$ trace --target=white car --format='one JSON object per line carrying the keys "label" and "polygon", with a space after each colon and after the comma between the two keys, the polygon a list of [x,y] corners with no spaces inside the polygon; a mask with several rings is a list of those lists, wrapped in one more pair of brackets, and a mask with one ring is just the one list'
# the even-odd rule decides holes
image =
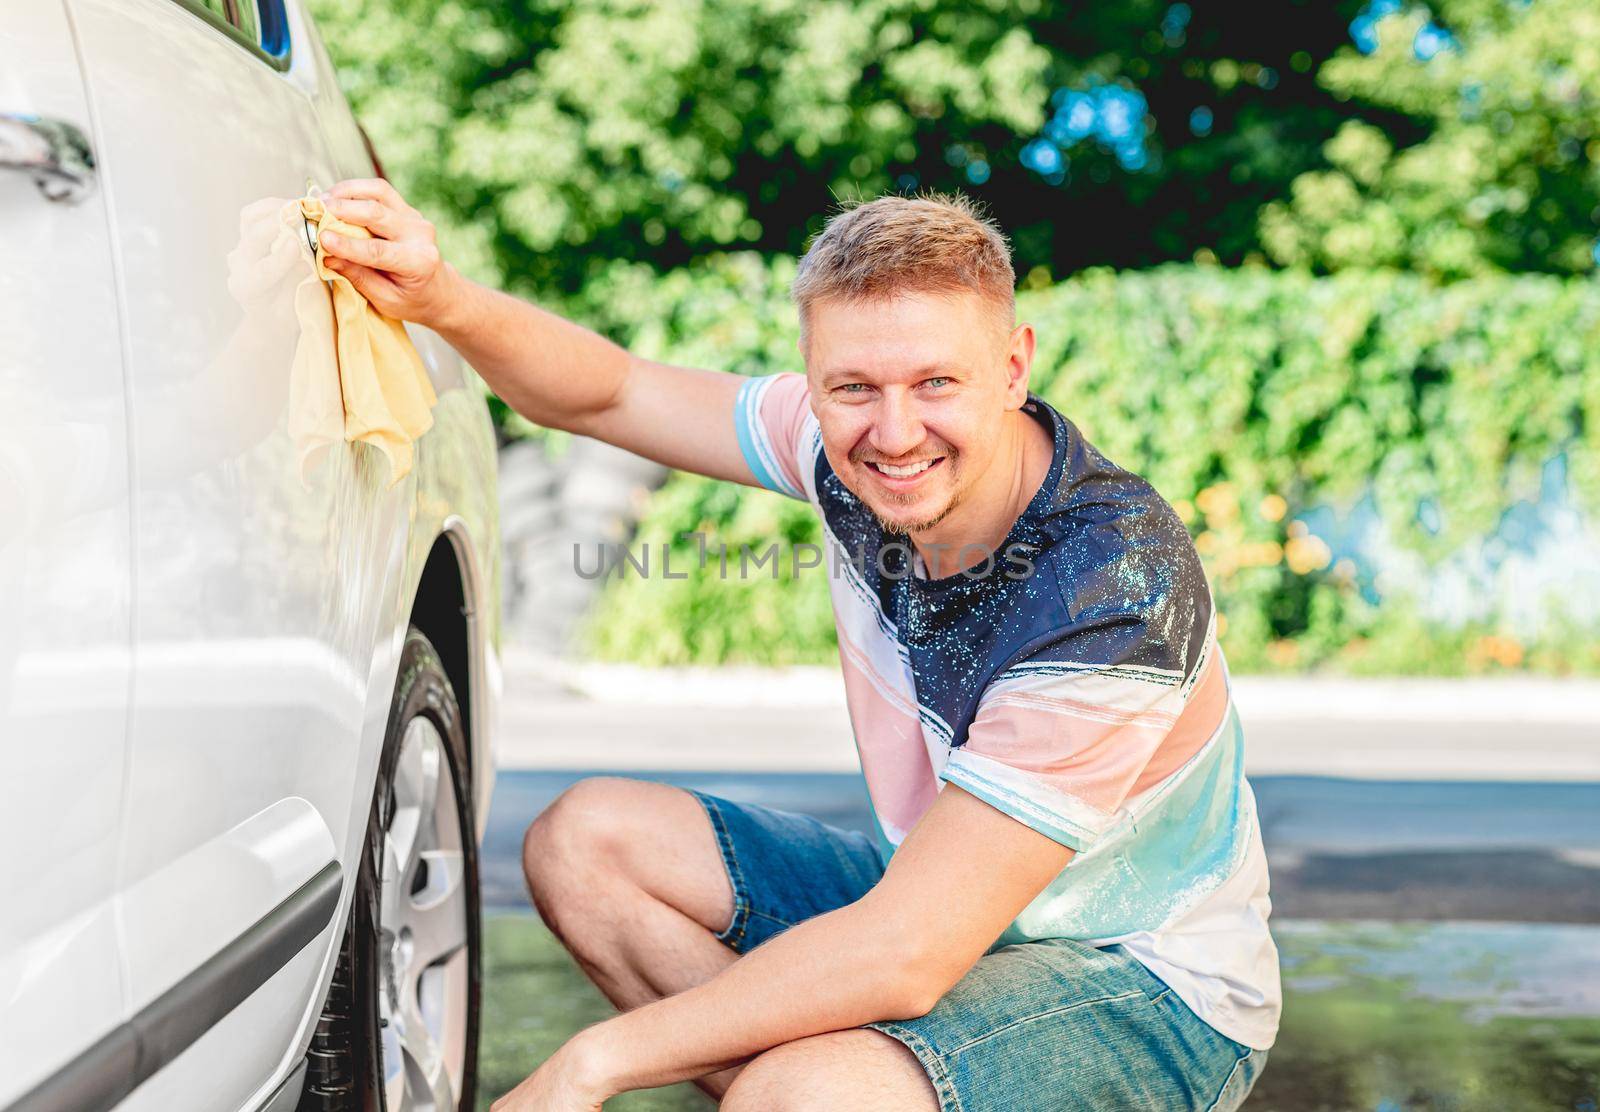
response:
{"label": "white car", "polygon": [[337,443],[303,478],[289,426],[289,368],[299,330],[284,278],[251,254],[240,224],[251,205],[376,172],[369,150],[299,0],[0,0],[0,847],[0,1110],[450,1110],[473,1107],[478,1015],[477,851],[492,782],[491,729],[498,700],[499,569],[493,433],[479,380],[434,333],[410,328],[439,398],[409,474],[391,487],[386,459],[369,445]]}

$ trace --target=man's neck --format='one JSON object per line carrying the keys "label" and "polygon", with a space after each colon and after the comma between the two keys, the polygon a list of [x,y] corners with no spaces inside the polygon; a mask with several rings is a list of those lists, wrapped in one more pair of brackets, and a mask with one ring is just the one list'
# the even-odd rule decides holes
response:
{"label": "man's neck", "polygon": [[984,476],[964,496],[960,505],[931,529],[912,534],[911,540],[926,569],[928,579],[941,579],[984,564],[992,554],[997,561],[1002,556],[997,550],[1042,484],[1050,468],[1054,446],[1051,437],[1034,417],[1019,409],[1013,412],[1000,446]]}

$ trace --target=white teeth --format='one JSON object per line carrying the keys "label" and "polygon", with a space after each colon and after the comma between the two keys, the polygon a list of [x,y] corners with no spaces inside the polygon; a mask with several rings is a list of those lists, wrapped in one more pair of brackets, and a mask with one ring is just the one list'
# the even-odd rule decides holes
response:
{"label": "white teeth", "polygon": [[906,478],[918,474],[932,466],[935,460],[925,460],[914,464],[905,466],[897,466],[880,463],[874,465],[883,473],[891,477]]}

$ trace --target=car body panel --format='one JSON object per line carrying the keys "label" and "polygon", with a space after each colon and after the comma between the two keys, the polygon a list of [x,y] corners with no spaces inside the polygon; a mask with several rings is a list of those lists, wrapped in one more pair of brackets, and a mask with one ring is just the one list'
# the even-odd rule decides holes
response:
{"label": "car body panel", "polygon": [[[126,1012],[115,900],[131,658],[130,540],[126,431],[117,306],[103,190],[74,205],[48,201],[24,173],[0,170],[0,755],[0,838],[10,849],[0,913],[0,1100],[42,1078],[70,1047],[113,1028]],[[89,132],[89,113],[67,16],[58,0],[0,2],[0,112],[58,120]]]}
{"label": "car body panel", "polygon": [[[95,137],[120,277],[131,452],[134,588],[134,671],[119,871],[129,1005],[136,1015],[271,911],[284,894],[268,884],[232,888],[228,915],[177,915],[160,901],[127,898],[164,874],[200,878],[214,861],[212,847],[236,828],[294,795],[310,801],[330,842],[351,825],[375,644],[401,598],[409,487],[389,488],[373,452],[334,450],[302,486],[287,422],[297,268],[262,274],[278,262],[251,243],[240,215],[264,197],[292,197],[333,172],[315,115],[303,91],[191,12],[166,0],[68,0],[96,122]],[[234,1012],[218,1026],[232,1031],[204,1061],[185,1053],[163,1073],[204,1072],[205,1083],[173,1086],[170,1110],[227,1107],[250,1098],[258,1079],[274,1072],[302,1026],[301,1008],[251,1017]],[[297,984],[281,986],[284,998],[315,998],[320,968],[304,962]],[[324,863],[301,861],[304,875],[283,877],[293,890]]]}
{"label": "car body panel", "polygon": [[[302,272],[274,270],[252,237],[279,201],[374,169],[319,41],[298,3],[287,5],[293,48],[287,67],[274,67],[174,0],[65,0],[92,111],[102,210],[98,257],[82,228],[38,240],[79,266],[112,338],[74,361],[71,395],[75,417],[84,374],[98,387],[114,465],[95,573],[121,580],[120,607],[100,589],[93,623],[71,608],[38,614],[41,635],[96,630],[102,710],[61,726],[55,780],[38,754],[27,768],[57,798],[89,781],[103,797],[94,824],[71,832],[91,844],[95,866],[85,878],[115,930],[81,945],[110,965],[94,1017],[74,1008],[71,1046],[56,1039],[22,1080],[0,1069],[0,1108],[103,1031],[149,1008],[334,859],[344,867],[338,909],[322,934],[124,1102],[125,1109],[256,1108],[299,1066],[330,979],[348,907],[403,643],[429,556],[442,537],[460,566],[470,669],[471,762],[481,836],[493,768],[489,747],[498,695],[499,574],[494,439],[480,380],[436,334],[408,325],[438,395],[433,428],[417,443],[413,472],[391,487],[385,457],[366,445],[336,445],[304,475],[288,428],[289,370],[298,333],[291,296]],[[35,958],[48,984],[79,991],[85,970]],[[90,342],[79,320],[32,321],[39,352],[74,327]],[[33,529],[25,556],[31,566],[59,540]],[[5,646],[22,664],[33,646],[4,635]],[[42,904],[63,902],[54,879],[40,887]],[[61,58],[42,66],[61,84]]]}

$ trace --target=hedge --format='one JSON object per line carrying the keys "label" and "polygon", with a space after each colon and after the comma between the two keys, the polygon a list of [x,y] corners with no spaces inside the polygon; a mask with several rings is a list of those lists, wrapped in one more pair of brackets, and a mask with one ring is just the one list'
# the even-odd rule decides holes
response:
{"label": "hedge", "polygon": [[[1111,459],[1147,477],[1188,523],[1208,568],[1232,667],[1249,671],[1322,669],[1357,673],[1600,672],[1600,639],[1592,621],[1565,616],[1557,599],[1532,634],[1496,611],[1459,623],[1429,618],[1413,584],[1387,582],[1357,559],[1339,558],[1299,517],[1318,506],[1347,509],[1366,496],[1393,544],[1429,568],[1482,542],[1516,502],[1538,498],[1542,466],[1562,452],[1573,501],[1592,522],[1600,517],[1600,289],[1586,279],[1496,275],[1438,287],[1408,273],[1366,271],[1318,278],[1296,271],[1171,266],[1138,272],[1092,271],[1019,297],[1019,314],[1039,331],[1032,388],[1056,405]],[[779,576],[611,579],[585,631],[585,647],[596,657],[660,664],[825,662],[835,657],[824,575]],[[568,307],[642,353],[674,362],[751,373],[802,369],[786,292],[794,264],[731,254],[658,278],[624,266],[589,287],[584,304]],[[697,530],[729,546],[816,541],[819,528],[807,506],[766,492],[675,473],[651,501],[634,544],[672,545],[674,569],[691,565],[698,543],[680,536]]]}

